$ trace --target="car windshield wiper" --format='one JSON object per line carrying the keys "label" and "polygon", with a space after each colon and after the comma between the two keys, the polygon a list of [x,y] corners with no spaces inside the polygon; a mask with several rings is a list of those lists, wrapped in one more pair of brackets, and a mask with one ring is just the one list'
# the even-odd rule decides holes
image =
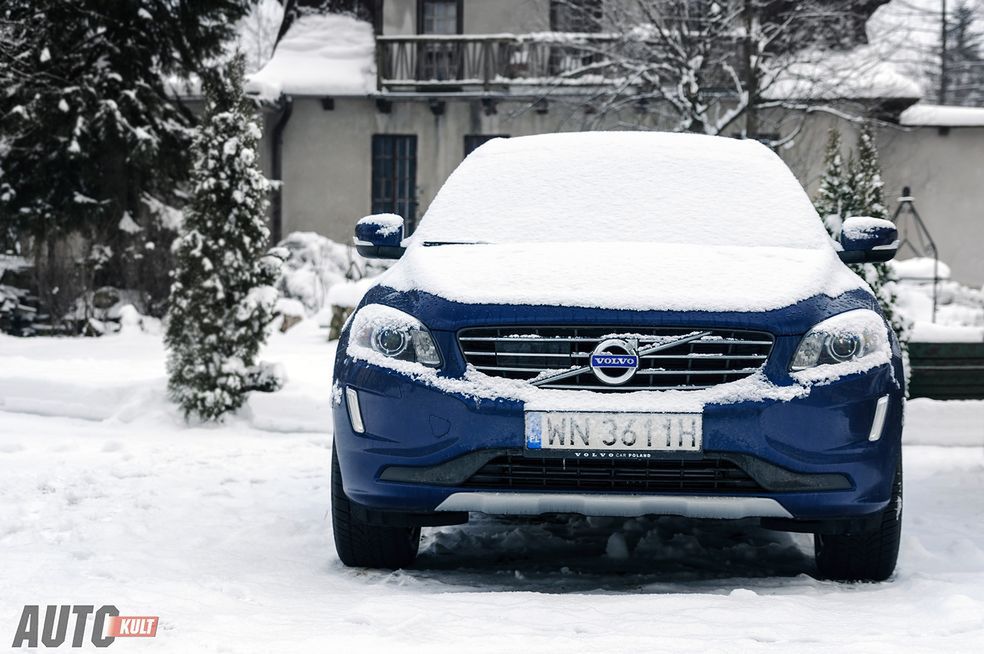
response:
{"label": "car windshield wiper", "polygon": [[467,242],[445,241],[425,241],[423,244],[424,247],[443,246],[450,245],[486,245],[490,243],[484,242],[475,241]]}

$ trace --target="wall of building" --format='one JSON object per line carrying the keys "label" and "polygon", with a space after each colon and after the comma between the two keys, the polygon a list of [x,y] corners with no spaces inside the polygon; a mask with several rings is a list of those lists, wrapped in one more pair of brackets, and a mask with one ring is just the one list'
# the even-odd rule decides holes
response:
{"label": "wall of building", "polygon": [[[549,0],[462,0],[463,32],[469,34],[520,33],[547,30],[549,25]],[[402,35],[415,34],[417,27],[417,0],[386,0],[383,4],[383,35]]]}
{"label": "wall of building", "polygon": [[908,130],[886,129],[879,134],[879,145],[887,194],[892,210],[903,186],[910,186],[915,206],[935,240],[941,259],[950,264],[953,277],[961,282],[984,286],[984,127],[951,128],[943,133],[934,126]]}

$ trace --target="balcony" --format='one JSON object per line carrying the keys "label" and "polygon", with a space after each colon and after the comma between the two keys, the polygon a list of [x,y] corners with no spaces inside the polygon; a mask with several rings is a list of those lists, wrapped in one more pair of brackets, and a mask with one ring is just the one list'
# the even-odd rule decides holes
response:
{"label": "balcony", "polygon": [[515,93],[517,86],[529,92],[550,87],[587,88],[610,84],[613,80],[606,74],[603,51],[618,38],[610,35],[591,34],[543,33],[523,35],[450,35],[378,36],[376,44],[378,86],[381,91],[391,93],[409,92],[484,93]]}

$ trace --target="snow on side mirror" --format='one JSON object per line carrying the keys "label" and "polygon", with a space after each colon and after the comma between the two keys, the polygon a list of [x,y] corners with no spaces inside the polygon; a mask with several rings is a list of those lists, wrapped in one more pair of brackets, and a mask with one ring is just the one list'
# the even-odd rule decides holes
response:
{"label": "snow on side mirror", "polygon": [[899,245],[897,228],[891,221],[869,217],[852,216],[847,218],[842,225],[839,241],[843,249],[838,253],[842,261],[846,263],[865,263],[884,262],[892,259],[896,255]]}
{"label": "snow on side mirror", "polygon": [[403,254],[405,249],[402,245],[404,229],[404,221],[401,216],[394,214],[377,214],[361,218],[357,223],[355,229],[355,246],[360,255],[367,258],[384,259],[399,259]]}

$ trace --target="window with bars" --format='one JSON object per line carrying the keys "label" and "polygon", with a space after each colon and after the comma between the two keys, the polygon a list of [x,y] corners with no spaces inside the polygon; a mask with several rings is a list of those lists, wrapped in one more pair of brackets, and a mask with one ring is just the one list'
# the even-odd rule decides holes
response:
{"label": "window with bars", "polygon": [[407,233],[412,232],[415,225],[417,204],[416,193],[416,177],[417,135],[376,134],[372,138],[372,213],[393,213],[404,217]]}
{"label": "window with bars", "polygon": [[464,156],[467,157],[470,153],[483,144],[488,141],[495,138],[509,138],[510,135],[506,134],[469,134],[464,136]]}

